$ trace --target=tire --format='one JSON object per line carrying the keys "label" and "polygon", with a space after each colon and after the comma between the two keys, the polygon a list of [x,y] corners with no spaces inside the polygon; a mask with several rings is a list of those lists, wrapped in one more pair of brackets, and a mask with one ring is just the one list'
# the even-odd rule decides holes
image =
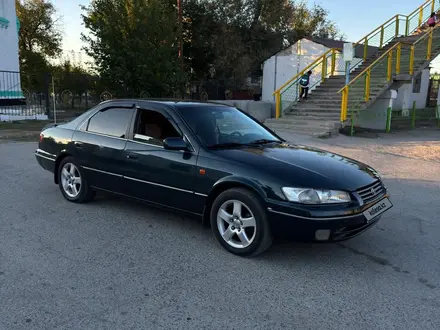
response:
{"label": "tire", "polygon": [[[59,187],[63,195],[68,201],[76,203],[84,203],[90,201],[94,198],[94,193],[91,189],[84,174],[84,171],[78,163],[74,157],[68,156],[63,159],[60,163],[58,169],[58,177]],[[64,172],[65,169],[67,173]]]}
{"label": "tire", "polygon": [[232,188],[221,193],[215,200],[212,206],[210,214],[210,224],[215,236],[221,245],[228,251],[236,255],[247,257],[254,257],[264,252],[271,246],[273,239],[266,213],[261,203],[256,194],[247,189],[241,188]]}

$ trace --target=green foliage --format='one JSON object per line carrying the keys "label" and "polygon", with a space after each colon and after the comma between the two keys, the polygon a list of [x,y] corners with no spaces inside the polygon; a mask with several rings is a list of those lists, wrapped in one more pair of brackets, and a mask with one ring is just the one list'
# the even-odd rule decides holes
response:
{"label": "green foliage", "polygon": [[79,66],[73,65],[70,61],[66,61],[58,65],[51,67],[51,71],[57,91],[60,92],[67,90],[71,91],[74,95],[80,95],[88,92],[95,87],[94,84],[96,77],[85,69]]}
{"label": "green foliage", "polygon": [[[184,0],[183,5],[183,31],[185,66],[185,71],[191,79],[205,79],[211,75],[218,79],[233,78],[241,82],[254,70],[258,70],[263,60],[304,36],[327,38],[335,38],[340,33],[334,23],[328,20],[328,12],[318,4],[309,9],[305,2],[286,0]],[[89,6],[83,7],[84,13],[82,17],[89,34],[81,36],[87,45],[86,52],[94,59],[98,72],[105,83],[118,94],[138,96],[141,90],[145,90],[156,96],[172,94],[185,76],[180,75],[178,55],[179,27],[177,13],[176,0],[92,0]]]}
{"label": "green foliage", "polygon": [[49,1],[35,0],[28,0],[22,1],[16,0],[16,12],[21,24],[19,39],[20,68],[22,75],[22,81],[23,87],[35,91],[42,91],[44,87],[47,83],[45,75],[49,69],[48,58],[52,58],[58,56],[61,52],[61,42],[62,40],[61,33],[57,26],[57,22],[54,18],[56,12],[54,6]]}
{"label": "green foliage", "polygon": [[311,36],[321,38],[342,38],[335,24],[327,19],[328,11],[316,4],[310,10],[306,3],[287,0],[187,0],[185,4],[184,11],[186,19],[185,24],[187,35],[185,46],[185,53],[196,78],[206,77],[210,69],[214,68],[218,78],[233,77],[239,80],[248,76],[252,70],[259,70],[261,62],[288,45],[306,36]]}
{"label": "green foliage", "polygon": [[86,51],[94,60],[101,78],[116,94],[139,96],[141,91],[146,90],[155,95],[170,95],[181,79],[179,74],[177,34],[177,12],[173,2],[161,0],[92,0],[89,6],[83,7],[85,12],[82,17],[86,27],[91,35],[83,35],[82,39],[87,43]]}

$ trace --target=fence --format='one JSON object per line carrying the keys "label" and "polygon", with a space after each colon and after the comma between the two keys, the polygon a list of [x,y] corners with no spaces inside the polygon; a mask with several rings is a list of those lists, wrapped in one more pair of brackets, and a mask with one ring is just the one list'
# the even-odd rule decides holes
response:
{"label": "fence", "polygon": [[416,109],[414,101],[413,108],[409,111],[409,115],[405,116],[403,113],[403,111],[393,112],[390,121],[390,131],[402,129],[418,128],[423,127],[440,127],[440,107],[431,107],[420,109]]}
{"label": "fence", "polygon": [[250,76],[243,82],[239,83],[233,80],[215,80],[195,81],[188,83],[184,96],[178,91],[171,93],[159,94],[151,92],[147,89],[138,88],[138,91],[126,91],[120,86],[109,88],[99,77],[87,74],[69,73],[42,74],[38,76],[27,76],[18,72],[0,71],[0,115],[32,117],[45,115],[52,119],[54,110],[58,119],[69,118],[80,114],[103,101],[116,98],[128,98],[190,100],[206,101],[211,100],[259,100],[261,96],[261,76]]}
{"label": "fence", "polygon": [[47,76],[28,76],[22,75],[18,72],[8,71],[0,71],[0,115],[28,117],[35,117],[43,115],[48,115],[49,101],[48,85],[49,81]]}

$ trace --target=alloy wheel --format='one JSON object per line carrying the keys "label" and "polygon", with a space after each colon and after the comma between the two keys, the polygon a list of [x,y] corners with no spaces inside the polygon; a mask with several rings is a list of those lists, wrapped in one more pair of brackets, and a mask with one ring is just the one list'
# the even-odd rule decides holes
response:
{"label": "alloy wheel", "polygon": [[254,241],[256,234],[256,221],[254,216],[249,207],[242,202],[237,200],[229,200],[222,204],[217,213],[217,225],[220,235],[227,244],[235,248],[246,248]]}
{"label": "alloy wheel", "polygon": [[80,194],[81,190],[82,181],[80,173],[78,169],[74,164],[70,163],[66,163],[63,167],[61,173],[61,181],[64,192],[71,198],[76,198]]}

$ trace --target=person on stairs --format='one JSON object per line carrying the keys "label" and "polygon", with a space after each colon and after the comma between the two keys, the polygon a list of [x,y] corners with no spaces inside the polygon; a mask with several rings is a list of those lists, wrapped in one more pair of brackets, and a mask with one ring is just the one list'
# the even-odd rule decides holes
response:
{"label": "person on stairs", "polygon": [[436,23],[437,23],[437,19],[436,14],[437,13],[433,12],[427,22],[428,26],[431,28],[435,27]]}
{"label": "person on stairs", "polygon": [[311,74],[312,76],[312,71],[309,71],[301,77],[299,82],[300,84],[301,89],[300,94],[300,100],[307,100],[309,88],[310,78]]}

